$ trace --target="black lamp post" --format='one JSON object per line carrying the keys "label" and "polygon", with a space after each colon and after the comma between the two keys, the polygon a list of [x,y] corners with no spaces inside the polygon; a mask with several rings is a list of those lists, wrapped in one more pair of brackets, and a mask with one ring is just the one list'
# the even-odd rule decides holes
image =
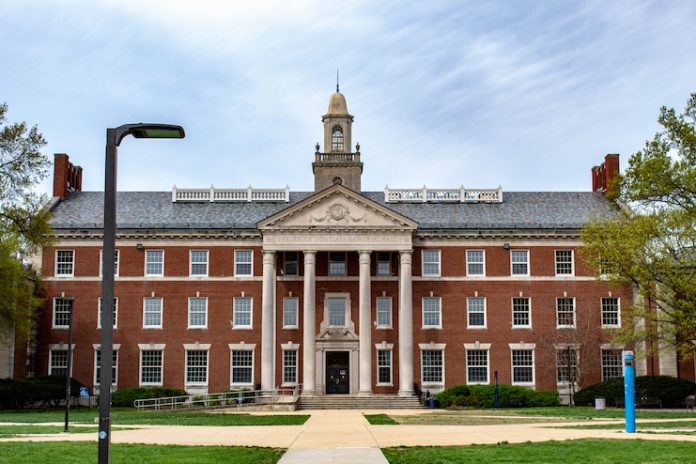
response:
{"label": "black lamp post", "polygon": [[110,464],[111,420],[111,388],[112,382],[113,348],[114,270],[116,222],[116,199],[117,149],[121,142],[126,136],[131,135],[135,138],[185,138],[184,130],[181,126],[162,124],[139,123],[129,124],[107,129],[104,204],[102,305],[101,364],[99,429],[98,440],[99,444],[98,459],[99,464]]}
{"label": "black lamp post", "polygon": [[70,299],[68,318],[68,336],[67,359],[67,368],[66,377],[65,396],[64,429],[65,434],[69,431],[69,411],[70,407],[71,385],[72,352],[72,336],[73,310],[74,300]]}

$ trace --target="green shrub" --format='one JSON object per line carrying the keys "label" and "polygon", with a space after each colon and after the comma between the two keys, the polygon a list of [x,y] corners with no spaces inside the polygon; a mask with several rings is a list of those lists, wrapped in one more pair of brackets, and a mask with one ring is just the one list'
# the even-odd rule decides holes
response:
{"label": "green shrub", "polygon": [[[686,396],[696,392],[696,384],[689,381],[668,376],[640,376],[635,379],[636,396],[655,397],[660,398],[663,407],[681,407]],[[580,405],[592,405],[596,397],[604,397],[610,406],[616,406],[616,399],[624,399],[624,378],[611,379],[582,389],[575,395],[575,404]]]}
{"label": "green shrub", "polygon": [[112,395],[112,407],[133,407],[135,400],[140,399],[182,396],[187,395],[185,391],[180,389],[161,387],[127,387],[115,391]]}
{"label": "green shrub", "polygon": [[[492,408],[494,404],[495,387],[491,385],[455,385],[436,395],[442,407]],[[555,406],[559,404],[558,397],[556,391],[534,390],[524,387],[501,384],[499,388],[499,407],[538,407]]]}
{"label": "green shrub", "polygon": [[[45,376],[30,379],[6,380],[0,380],[0,409],[16,409],[30,407],[43,407],[56,406],[65,399],[65,382],[66,380],[64,376]],[[79,395],[80,388],[84,386],[81,382],[71,378],[71,396],[75,397]]]}

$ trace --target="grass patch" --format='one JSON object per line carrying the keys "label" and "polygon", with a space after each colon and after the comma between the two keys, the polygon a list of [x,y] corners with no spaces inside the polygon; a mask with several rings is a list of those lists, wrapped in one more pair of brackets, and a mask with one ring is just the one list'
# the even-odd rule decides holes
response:
{"label": "grass patch", "polygon": [[[213,462],[241,464],[275,464],[286,450],[269,448],[249,447],[197,446],[126,444],[112,444],[111,455],[111,463],[116,464],[145,463],[150,464],[207,464]],[[0,446],[0,454],[3,464],[47,463],[56,464],[93,464],[97,457],[97,442],[2,442]]]}
{"label": "grass patch", "polygon": [[[138,411],[128,408],[114,409],[112,413],[112,425],[179,425],[202,426],[260,426],[283,425],[303,425],[310,415],[264,415],[230,414],[198,412]],[[36,423],[57,422],[62,422],[64,418],[63,411],[57,410],[35,411],[6,411],[0,412],[0,422]],[[70,412],[70,422],[77,423],[94,424],[100,413],[95,409],[78,409]]]}
{"label": "grass patch", "polygon": [[420,464],[479,463],[483,462],[498,463],[533,464],[602,464],[675,463],[692,462],[696,451],[696,444],[688,442],[668,441],[670,442],[637,440],[610,440],[585,439],[581,440],[555,441],[536,443],[484,445],[474,445],[459,447],[404,447],[386,448],[382,450],[385,456],[391,464]]}
{"label": "grass patch", "polygon": [[[586,406],[566,407],[559,407],[527,408],[511,408],[507,409],[503,408],[497,410],[491,409],[476,410],[472,409],[454,410],[446,410],[449,412],[455,412],[466,415],[489,415],[494,416],[517,415],[551,417],[557,417],[577,419],[610,418],[623,418],[625,413],[623,409],[617,409],[613,408],[602,410],[597,410],[592,407]],[[696,418],[696,413],[687,411],[636,410],[636,418],[654,419],[685,418]]]}
{"label": "grass patch", "polygon": [[390,416],[386,414],[367,414],[363,417],[372,425],[394,425],[398,423],[397,421]]}
{"label": "grass patch", "polygon": [[[681,421],[659,422],[643,422],[637,423],[637,430],[640,431],[645,428],[656,429],[664,428],[675,429],[687,428],[690,429],[696,428],[696,420],[692,420],[690,421]],[[609,424],[593,423],[595,424],[571,426],[558,426],[552,428],[575,429],[611,429],[622,430],[626,427],[624,423],[618,424]]]}

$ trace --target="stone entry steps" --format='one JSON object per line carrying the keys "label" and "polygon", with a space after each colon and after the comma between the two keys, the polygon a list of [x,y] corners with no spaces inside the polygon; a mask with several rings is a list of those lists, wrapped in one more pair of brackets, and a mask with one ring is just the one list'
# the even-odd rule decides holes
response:
{"label": "stone entry steps", "polygon": [[360,397],[349,395],[323,395],[325,396],[303,397],[301,396],[296,407],[297,410],[321,409],[402,409],[423,408],[416,396],[406,397],[401,397],[393,395],[376,395],[368,397]]}

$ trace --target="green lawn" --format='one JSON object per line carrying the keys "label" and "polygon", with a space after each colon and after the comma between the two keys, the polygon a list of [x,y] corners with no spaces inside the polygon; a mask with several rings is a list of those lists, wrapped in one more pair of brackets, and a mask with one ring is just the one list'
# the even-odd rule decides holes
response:
{"label": "green lawn", "polygon": [[[63,432],[64,428],[63,426],[46,425],[0,425],[0,438],[7,438],[22,434],[54,434]],[[69,427],[69,433],[82,433],[97,432],[99,428],[95,427]]]}
{"label": "green lawn", "polygon": [[[190,412],[148,411],[138,412],[136,409],[115,409],[112,413],[112,425],[186,425],[197,426],[201,425],[222,426],[303,425],[310,415],[263,415],[229,414],[198,412]],[[42,423],[51,422],[62,422],[64,418],[62,410],[32,411],[20,410],[18,411],[0,411],[0,422]],[[77,409],[70,412],[70,421],[76,423],[84,423],[95,424],[99,414],[97,409]]]}
{"label": "green lawn", "polygon": [[[654,429],[664,428],[675,429],[679,429],[683,428],[692,429],[696,428],[696,420],[689,420],[687,421],[654,422],[641,422],[637,423],[637,430],[640,431],[647,428]],[[626,427],[624,423],[618,424],[610,424],[594,423],[594,424],[571,426],[554,426],[553,428],[589,429],[611,429],[622,430]]]}
{"label": "green lawn", "polygon": [[[551,417],[558,417],[578,419],[603,418],[624,418],[624,409],[610,408],[603,410],[595,410],[594,407],[584,406],[568,407],[560,406],[558,407],[516,408],[502,408],[497,410],[491,409],[450,409],[441,411],[449,413],[456,413],[466,415],[495,415],[499,416],[510,415],[538,416]],[[648,410],[642,409],[638,409],[636,413],[637,418],[657,419],[658,418],[692,418],[696,419],[696,412],[690,412],[685,410],[679,411],[665,411],[657,409]]]}
{"label": "green lawn", "polygon": [[[280,449],[249,447],[151,445],[123,444],[112,444],[111,463],[118,464],[145,463],[150,464],[206,464],[210,463],[259,464],[275,464],[285,451]],[[55,464],[93,464],[97,459],[97,442],[0,442],[0,461],[4,464],[50,463]]]}
{"label": "green lawn", "polygon": [[524,417],[519,418],[507,416],[500,417],[492,416],[480,416],[461,414],[455,411],[444,411],[440,413],[405,415],[397,415],[391,416],[387,414],[365,415],[366,420],[373,425],[485,425],[510,424],[548,423],[552,422],[577,421],[580,419],[541,417],[530,418]]}
{"label": "green lawn", "polygon": [[385,456],[391,464],[426,464],[481,463],[548,464],[633,464],[646,463],[657,464],[668,463],[681,464],[693,461],[696,454],[696,443],[672,441],[667,442],[638,440],[608,440],[587,439],[568,441],[553,441],[537,443],[482,445],[476,445],[457,447],[405,447],[387,448],[382,450]]}

